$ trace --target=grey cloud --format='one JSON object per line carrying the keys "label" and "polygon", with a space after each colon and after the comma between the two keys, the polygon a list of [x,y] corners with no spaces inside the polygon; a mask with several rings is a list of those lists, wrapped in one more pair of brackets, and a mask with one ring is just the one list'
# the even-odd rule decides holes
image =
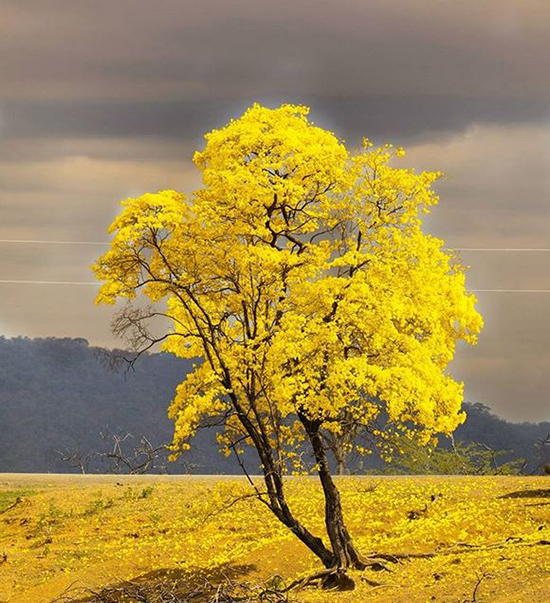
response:
{"label": "grey cloud", "polygon": [[197,138],[216,124],[221,125],[236,113],[231,111],[231,103],[206,101],[144,102],[117,102],[61,101],[24,101],[4,103],[4,136],[8,139],[28,138],[81,137],[86,136],[94,138],[109,137],[161,136],[168,139],[175,138],[183,139]]}
{"label": "grey cloud", "polygon": [[461,347],[453,364],[451,373],[457,378],[464,381],[466,400],[485,403],[510,421],[540,421],[548,419],[548,391],[550,384],[548,342],[550,335],[550,296],[542,294],[487,294],[480,294],[480,309],[485,319],[485,328],[476,347]]}
{"label": "grey cloud", "polygon": [[200,2],[128,0],[87,2],[70,0],[7,1],[0,31],[1,91],[7,116],[5,128],[10,136],[152,135],[192,137],[256,100],[306,102],[328,116],[346,137],[360,130],[373,137],[400,137],[461,129],[472,123],[546,120],[550,81],[542,76],[550,58],[547,36],[550,14],[543,0],[501,0],[450,2],[393,0],[317,2],[313,0],[267,2],[211,0]]}
{"label": "grey cloud", "polygon": [[12,86],[4,93],[17,97],[25,96],[34,85],[36,96],[61,95],[112,98],[178,93],[224,97],[236,95],[265,94],[294,91],[300,94],[333,94],[364,93],[391,94],[424,92],[469,95],[517,94],[520,83],[526,97],[548,92],[550,84],[541,80],[533,63],[542,67],[550,52],[545,40],[549,15],[542,0],[528,0],[520,3],[508,0],[445,2],[429,0],[418,2],[378,0],[367,2],[344,0],[321,2],[313,0],[267,2],[211,0],[191,2],[160,0],[153,5],[146,0],[85,1],[55,0],[47,2],[8,1],[3,29],[4,76]]}
{"label": "grey cloud", "polygon": [[[64,154],[58,149],[59,156],[13,161],[0,161],[0,181],[2,185],[0,192],[0,238],[8,238],[90,240],[104,240],[106,236],[106,227],[118,211],[121,199],[148,191],[171,188],[181,190],[191,190],[198,185],[198,173],[190,164],[189,158],[161,156],[147,161],[125,158]],[[100,148],[100,152],[109,152]]]}
{"label": "grey cloud", "polygon": [[5,145],[0,145],[0,163],[5,164],[25,163],[40,161],[52,161],[65,157],[85,157],[93,159],[108,159],[118,161],[152,164],[158,161],[184,161],[191,158],[197,147],[196,142],[150,136],[146,137],[129,137],[125,136],[111,137],[88,137],[84,138],[72,136],[67,138],[59,136],[54,138],[48,137],[17,138],[8,140]]}
{"label": "grey cloud", "polygon": [[437,186],[442,201],[427,221],[430,227],[448,239],[451,245],[462,247],[550,247],[550,206],[547,201],[550,190],[550,173],[547,168],[550,157],[550,127],[517,125],[497,126],[475,126],[462,133],[438,140],[420,143],[409,148],[409,153],[401,162],[424,169],[443,170],[446,175]]}
{"label": "grey cloud", "polygon": [[[258,100],[269,106],[276,106],[285,99],[251,97],[242,101],[172,101],[148,102],[32,101],[7,102],[4,106],[5,122],[4,139],[74,137],[156,137],[201,145],[202,135],[213,128],[222,126],[232,117],[241,114],[247,106]],[[463,131],[471,124],[542,122],[550,117],[549,103],[538,100],[529,101],[503,98],[489,99],[431,96],[395,97],[374,95],[369,97],[327,98],[299,97],[291,100],[311,106],[311,118],[320,125],[330,127],[337,135],[354,142],[365,136],[377,141],[403,143],[412,139],[440,137],[456,131]]]}

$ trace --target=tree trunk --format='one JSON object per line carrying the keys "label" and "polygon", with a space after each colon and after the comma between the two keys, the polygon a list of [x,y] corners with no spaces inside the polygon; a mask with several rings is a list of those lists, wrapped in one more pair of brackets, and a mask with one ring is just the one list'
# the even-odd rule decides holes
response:
{"label": "tree trunk", "polygon": [[[257,429],[241,406],[235,394],[231,393],[230,396],[242,425],[252,440],[260,458],[262,470],[269,500],[262,499],[278,519],[294,533],[322,562],[327,569],[337,571],[339,577],[344,576],[345,569],[353,567],[363,569],[365,567],[353,545],[344,523],[339,492],[332,479],[328,461],[319,430],[319,423],[313,422],[299,412],[299,417],[305,427],[313,447],[325,498],[325,523],[332,550],[328,549],[321,538],[315,536],[300,522],[293,515],[286,501],[282,475],[273,458],[268,437],[262,429],[260,417],[256,414],[260,430]],[[253,400],[249,400],[254,411]],[[231,382],[228,380],[228,390]]]}
{"label": "tree trunk", "polygon": [[[297,536],[300,541],[304,544],[319,558],[326,568],[333,567],[333,554],[325,545],[322,539],[313,535],[292,513],[287,503],[284,490],[284,484],[281,472],[274,460],[268,439],[261,429],[257,430],[248,416],[243,410],[235,394],[229,394],[240,419],[241,423],[253,442],[260,459],[268,500],[262,499],[275,516]],[[260,425],[260,418],[257,416]]]}
{"label": "tree trunk", "polygon": [[339,448],[337,442],[332,450],[336,463],[336,474],[340,476],[346,474],[346,464],[344,460],[344,456],[343,452]]}
{"label": "tree trunk", "polygon": [[325,522],[333,553],[332,567],[341,570],[349,568],[364,569],[366,566],[360,555],[355,548],[345,525],[341,503],[341,499],[339,491],[331,476],[328,460],[319,430],[319,422],[309,420],[306,416],[300,414],[300,419],[305,428],[313,448],[319,476],[323,489],[325,500]]}
{"label": "tree trunk", "polygon": [[330,568],[334,566],[334,558],[332,552],[326,548],[321,538],[317,537],[312,534],[298,521],[294,517],[290,512],[285,502],[282,506],[284,510],[282,511],[272,508],[271,509],[278,518],[285,525],[297,536],[299,540],[309,548],[321,561],[326,568]]}

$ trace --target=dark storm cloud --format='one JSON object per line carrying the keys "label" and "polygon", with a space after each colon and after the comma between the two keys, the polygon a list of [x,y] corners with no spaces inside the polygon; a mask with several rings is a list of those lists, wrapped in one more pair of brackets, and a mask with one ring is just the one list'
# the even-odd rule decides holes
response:
{"label": "dark storm cloud", "polygon": [[199,100],[187,101],[106,102],[74,101],[29,101],[25,100],[16,102],[8,101],[4,106],[5,123],[4,137],[11,138],[106,137],[114,137],[154,136],[185,139],[191,135],[209,130],[218,122],[220,126],[236,113],[227,108],[228,102]]}
{"label": "dark storm cloud", "polygon": [[145,135],[196,137],[206,128],[221,122],[254,100],[306,102],[326,116],[343,136],[355,136],[358,130],[372,137],[402,137],[464,129],[470,123],[547,120],[550,101],[550,80],[543,75],[550,58],[550,45],[546,42],[550,23],[545,1],[467,0],[456,2],[429,0],[412,3],[408,0],[267,2],[214,0],[187,2],[179,0],[118,0],[114,2],[103,0],[20,0],[5,3],[0,29],[0,60],[5,133],[10,136]]}
{"label": "dark storm cloud", "polygon": [[[8,101],[4,107],[5,122],[4,137],[8,139],[26,138],[87,137],[115,137],[152,136],[178,140],[198,140],[203,133],[226,123],[231,117],[242,113],[248,103],[234,101],[207,101],[203,100],[124,102],[90,101],[25,101]],[[420,96],[416,97],[373,96],[364,98],[300,98],[292,100],[311,106],[311,117],[320,125],[328,125],[339,136],[353,143],[366,136],[375,141],[405,143],[412,139],[446,135],[455,131],[462,131],[472,124],[518,123],[541,122],[550,119],[550,103],[545,101],[502,98],[491,99]],[[278,103],[265,99],[264,104],[275,107]]]}

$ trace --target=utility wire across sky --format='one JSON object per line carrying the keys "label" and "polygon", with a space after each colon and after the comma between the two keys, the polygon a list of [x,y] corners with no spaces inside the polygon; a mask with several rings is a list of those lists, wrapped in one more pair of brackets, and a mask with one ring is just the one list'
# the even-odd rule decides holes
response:
{"label": "utility wire across sky", "polygon": [[[34,285],[55,285],[68,286],[72,285],[79,286],[99,286],[103,283],[91,281],[54,281],[32,280],[16,280],[0,279],[0,284]],[[550,293],[550,289],[468,289],[469,292],[476,293],[517,293],[538,294],[543,293],[548,294]]]}
{"label": "utility wire across sky", "polygon": [[[110,242],[86,241],[47,240],[6,239],[0,239],[0,243],[29,244],[49,244],[76,245],[109,246]],[[446,247],[450,250],[468,252],[550,252],[550,248],[472,248]]]}
{"label": "utility wire across sky", "polygon": [[107,242],[83,241],[73,241],[51,240],[32,240],[10,239],[0,239],[0,243],[32,244],[50,244],[73,245],[87,245],[108,246],[111,244]]}
{"label": "utility wire across sky", "polygon": [[[47,244],[76,245],[109,246],[109,242],[85,241],[41,240],[11,239],[0,239],[0,243],[29,244]],[[0,279],[0,284],[56,285],[67,286],[73,285],[80,286],[99,286],[101,283],[93,281],[55,281],[33,280],[22,280]],[[550,248],[448,248],[455,251],[470,252],[550,252]],[[521,293],[532,294],[543,293],[547,294],[550,293],[550,289],[469,289],[469,291],[476,293]]]}

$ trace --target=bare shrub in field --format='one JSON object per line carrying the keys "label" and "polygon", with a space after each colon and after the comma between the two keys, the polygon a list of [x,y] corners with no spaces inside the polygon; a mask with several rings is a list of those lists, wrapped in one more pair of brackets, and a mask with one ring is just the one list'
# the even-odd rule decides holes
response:
{"label": "bare shrub in field", "polygon": [[259,584],[235,581],[228,577],[220,582],[214,583],[207,580],[202,584],[184,592],[181,586],[174,582],[168,581],[162,581],[148,584],[132,581],[127,581],[115,586],[107,587],[98,590],[72,587],[50,603],[122,603],[130,601],[137,603],[298,603],[297,599],[291,598],[287,589],[277,588],[278,578],[273,579],[265,584]]}
{"label": "bare shrub in field", "polygon": [[85,474],[92,472],[139,475],[150,473],[166,473],[167,467],[168,448],[165,444],[153,445],[149,439],[143,435],[136,440],[130,432],[113,432],[106,428],[100,434],[102,446],[99,450],[84,452],[78,448],[72,449],[65,447],[65,451],[58,451],[59,457],[71,467],[78,469],[80,473]]}
{"label": "bare shrub in field", "polygon": [[393,447],[395,452],[393,463],[387,470],[393,473],[403,473],[417,475],[515,475],[520,474],[527,464],[523,458],[505,462],[500,459],[509,452],[504,450],[494,450],[487,445],[474,442],[455,442],[453,438],[451,448],[419,446],[417,442],[408,438],[400,438]]}
{"label": "bare shrub in field", "polygon": [[550,475],[550,432],[544,439],[540,439],[535,443],[535,447],[538,453],[540,461],[540,466],[545,473]]}

